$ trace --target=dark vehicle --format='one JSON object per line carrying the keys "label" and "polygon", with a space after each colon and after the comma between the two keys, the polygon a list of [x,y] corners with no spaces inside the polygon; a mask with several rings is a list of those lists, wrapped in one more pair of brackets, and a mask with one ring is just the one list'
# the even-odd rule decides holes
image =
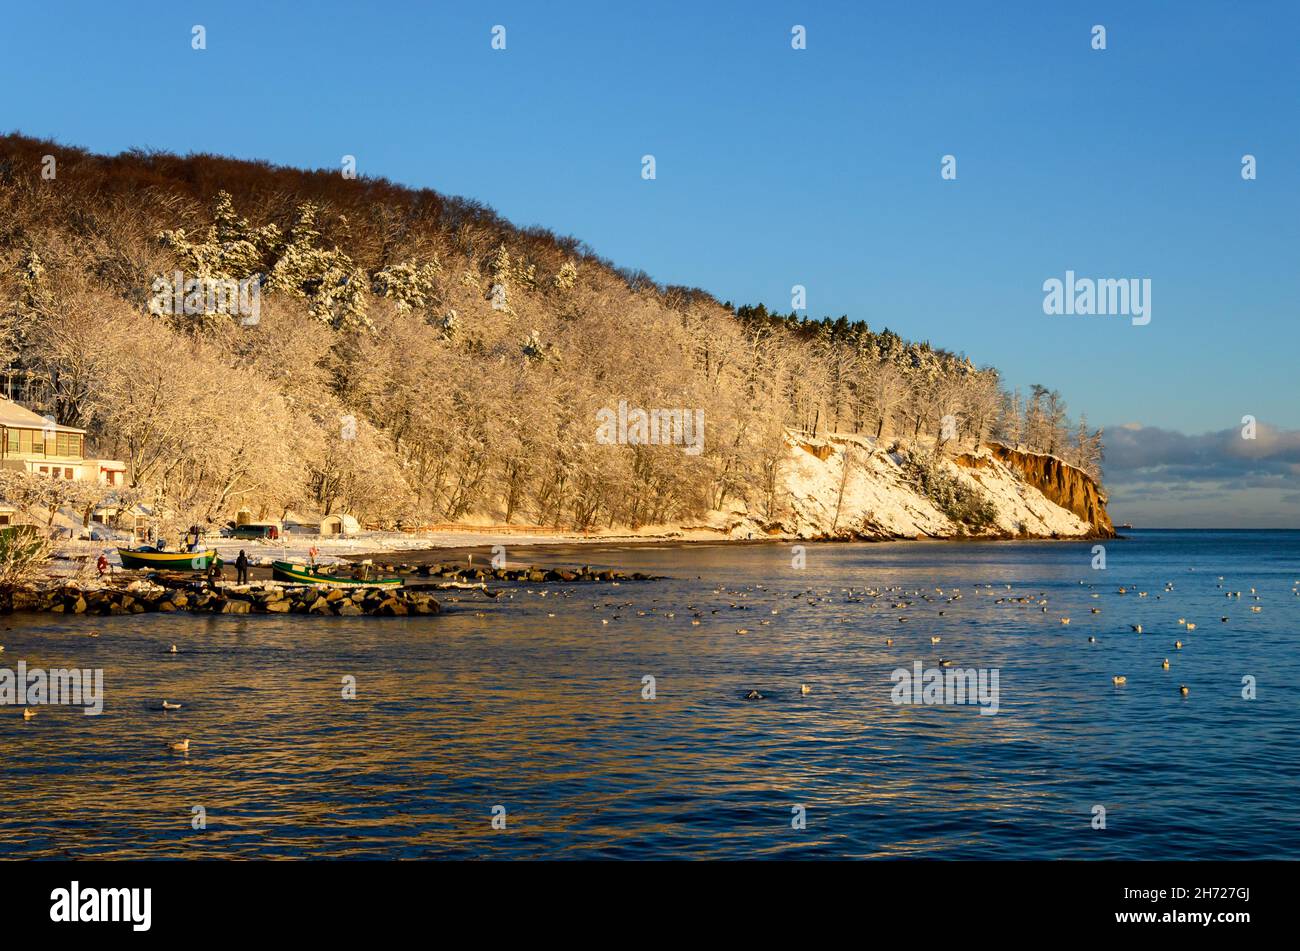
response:
{"label": "dark vehicle", "polygon": [[262,524],[247,524],[236,527],[229,532],[229,537],[244,539],[256,539],[263,538],[271,540],[278,540],[280,533],[276,525]]}

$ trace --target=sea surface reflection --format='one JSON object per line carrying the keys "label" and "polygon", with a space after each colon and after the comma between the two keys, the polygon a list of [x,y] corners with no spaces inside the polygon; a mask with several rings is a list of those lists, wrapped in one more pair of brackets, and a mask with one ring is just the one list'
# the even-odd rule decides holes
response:
{"label": "sea surface reflection", "polygon": [[[1297,623],[1300,619],[1300,532],[1140,532],[1107,544],[1107,570],[1092,570],[1092,542],[807,545],[807,568],[793,569],[791,546],[609,546],[510,552],[511,559],[617,567],[668,575],[663,581],[594,585],[521,585],[493,602],[468,593],[443,616],[412,619],[142,616],[55,619],[52,615],[9,616],[0,630],[0,666],[103,667],[107,706],[99,718],[52,706],[25,723],[18,708],[0,707],[0,854],[6,857],[699,858],[1294,858],[1300,849]],[[976,706],[910,706],[891,702],[892,670],[939,659],[1000,672],[1000,712],[981,717]],[[1256,677],[1258,699],[1242,699],[1242,677]],[[1106,829],[1092,829],[1093,806],[1106,807]],[[167,742],[191,737],[189,754],[169,752]],[[506,829],[492,828],[493,806],[505,807]],[[791,828],[794,806],[805,809],[806,829]],[[356,678],[356,700],[341,699],[347,676]],[[656,699],[642,699],[645,676],[654,677]],[[193,829],[195,806],[204,809],[207,829]],[[162,699],[184,704],[180,711],[159,711]],[[866,591],[901,587],[874,600]]]}

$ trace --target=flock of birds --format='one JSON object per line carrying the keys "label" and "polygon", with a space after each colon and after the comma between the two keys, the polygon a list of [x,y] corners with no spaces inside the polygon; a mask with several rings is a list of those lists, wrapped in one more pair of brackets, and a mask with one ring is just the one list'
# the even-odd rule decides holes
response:
{"label": "flock of birds", "polygon": [[[940,617],[961,609],[962,591],[958,588],[910,589],[898,585],[862,588],[840,588],[841,603],[866,603],[869,609],[898,611],[895,624],[907,624],[915,619],[907,610],[930,604],[941,607],[931,616]],[[805,600],[809,606],[824,608],[836,604],[835,589],[805,589],[788,596],[781,595],[762,583],[733,588],[718,584],[711,593],[726,600],[726,607],[703,607],[687,603],[685,610],[691,612],[690,624],[694,626],[725,611],[770,607],[770,615],[780,615],[782,597]],[[1046,592],[1031,594],[1015,592],[1011,584],[1000,585],[975,585],[975,594],[992,598],[992,604],[1039,608],[1042,614],[1051,614],[1050,600]],[[659,599],[655,597],[648,608],[637,608],[634,601],[594,601],[591,610],[606,613],[600,620],[602,627],[623,619],[629,608],[639,617],[676,618],[676,612],[655,606]],[[1184,650],[1183,634],[1197,631],[1197,623],[1181,616],[1176,620],[1179,632],[1172,645],[1174,651]],[[538,589],[517,589],[526,596],[571,598],[574,592],[563,589]],[[1151,593],[1132,585],[1120,585],[1115,596],[1133,596],[1140,600],[1148,598]],[[1168,580],[1153,600],[1161,600],[1175,591],[1175,584]],[[1112,686],[1123,687],[1129,682],[1126,673],[1115,673],[1111,678]],[[1080,579],[1079,586],[1087,586],[1090,599],[1101,599],[1097,586]],[[1138,636],[1146,633],[1143,623],[1128,623],[1129,630]],[[744,694],[744,700],[765,699],[761,692],[753,688]],[[1227,589],[1225,599],[1241,600],[1243,591]],[[936,660],[939,667],[953,667],[954,660],[941,656]],[[1191,691],[1185,682],[1178,685],[1179,696],[1188,697]],[[1262,598],[1253,586],[1246,596],[1257,603]],[[799,692],[803,696],[813,692],[810,684],[800,683]],[[929,635],[930,646],[940,645],[943,635]],[[749,635],[751,627],[735,627],[736,636]],[[1069,615],[1058,615],[1059,624],[1067,626],[1072,622]],[[1295,582],[1290,593],[1300,598],[1300,580]],[[1172,669],[1168,656],[1159,663],[1163,671]],[[1250,604],[1250,613],[1262,613],[1263,605]],[[883,638],[886,648],[895,646],[894,637]],[[1092,606],[1089,614],[1102,615],[1102,607]],[[1217,589],[1224,590],[1224,576],[1217,577]],[[770,617],[757,621],[762,627],[773,623]],[[1098,636],[1088,635],[1087,643],[1098,644]],[[1221,623],[1228,623],[1231,616],[1221,615]]]}
{"label": "flock of birds", "polygon": [[[959,588],[907,589],[898,585],[859,589],[850,587],[838,589],[845,604],[867,603],[868,609],[903,612],[922,604],[943,604],[934,616],[943,617],[951,610],[958,610],[963,596]],[[770,616],[780,616],[779,596],[762,583],[732,589],[720,584],[711,592],[726,599],[727,607],[703,608],[689,603],[684,608],[691,613],[690,624],[698,627],[708,616],[715,616],[725,610],[748,610],[769,605],[745,602],[771,602]],[[977,594],[993,598],[992,604],[1040,608],[1042,614],[1050,614],[1049,595],[1041,591],[1036,594],[1017,594],[1010,583],[999,589],[990,584],[975,587]],[[596,601],[591,604],[592,611],[609,611],[609,616],[601,618],[602,627],[621,620],[625,609],[634,609],[638,617],[676,618],[676,610],[661,611],[655,606],[638,609],[633,601]],[[575,596],[573,588],[501,588],[491,593],[492,598],[505,592],[511,600],[519,593],[529,597],[570,599]],[[816,608],[834,606],[834,589],[808,588],[788,596]],[[188,753],[190,738],[177,741],[169,741],[164,745],[174,753]],[[1134,594],[1139,599],[1147,599],[1149,592],[1125,585],[1118,588],[1118,596]],[[1189,634],[1197,629],[1197,623],[1180,616],[1176,626]],[[182,709],[183,705],[163,699],[158,709],[169,712]],[[1115,688],[1127,685],[1127,675],[1118,672],[1110,678]],[[744,694],[746,700],[762,700],[765,696],[755,688]],[[1174,591],[1174,583],[1166,582],[1156,601]],[[1224,598],[1240,601],[1243,591],[1227,590]],[[912,614],[898,613],[895,623],[904,624],[912,621]],[[32,720],[38,711],[24,706],[23,720]],[[1145,634],[1144,625],[1129,623],[1130,630],[1137,635]],[[798,693],[805,696],[812,692],[811,685],[801,682]],[[942,656],[937,659],[938,666],[951,667],[954,661]],[[941,643],[942,635],[929,635],[929,644],[935,646]],[[1179,636],[1172,644],[1174,651],[1181,651],[1185,645]],[[1248,593],[1251,600],[1258,602],[1261,597],[1253,586]],[[739,636],[750,634],[750,627],[737,627],[734,632]],[[1190,692],[1187,684],[1179,684],[1180,696],[1187,697]],[[1292,594],[1300,598],[1300,579],[1292,586]],[[1171,670],[1170,660],[1165,656],[1160,665],[1162,670]],[[1069,626],[1072,617],[1059,615],[1059,624]],[[1089,585],[1091,599],[1101,598],[1094,585]],[[181,653],[175,643],[165,652],[173,655]],[[1256,614],[1262,611],[1262,605],[1252,604],[1249,611]],[[895,646],[894,637],[885,637],[885,647]],[[769,616],[756,622],[762,626],[771,625]],[[91,629],[85,636],[97,639],[99,632]],[[1090,607],[1090,614],[1102,614],[1101,607]],[[1219,575],[1216,586],[1224,589],[1224,577]],[[1219,621],[1227,624],[1231,617],[1223,614]],[[1097,643],[1096,635],[1088,635],[1087,642]],[[553,618],[556,613],[548,611],[547,616]],[[476,616],[487,616],[481,610]],[[611,582],[617,588],[621,582]]]}
{"label": "flock of birds", "polygon": [[[164,746],[174,752],[184,753],[189,751],[190,739],[186,738],[179,741],[167,741]],[[153,709],[170,712],[182,709],[184,705],[163,699],[159,707]],[[38,715],[39,711],[25,706],[22,712],[24,722],[33,719]],[[100,632],[92,629],[84,634],[89,638],[94,639],[100,637]],[[176,644],[172,644],[165,653],[176,654],[180,652]],[[5,647],[0,644],[0,653],[4,653]]]}

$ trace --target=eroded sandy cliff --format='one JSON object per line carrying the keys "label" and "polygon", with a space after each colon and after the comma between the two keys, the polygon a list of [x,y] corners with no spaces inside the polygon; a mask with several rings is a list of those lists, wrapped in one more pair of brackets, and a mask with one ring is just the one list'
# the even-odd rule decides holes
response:
{"label": "eroded sandy cliff", "polygon": [[[919,485],[914,462],[933,454],[934,446],[891,439],[878,441],[865,436],[835,435],[815,439],[791,433],[787,438],[788,459],[782,469],[779,493],[769,519],[752,507],[715,514],[714,525],[734,537],[856,538],[1051,537],[1112,537],[1114,532],[1099,485],[1085,473],[1052,456],[1019,451],[994,443],[957,455],[939,453],[933,466],[950,497]],[[967,507],[951,504],[953,490],[971,503]],[[965,509],[974,506],[983,516],[969,519]]]}

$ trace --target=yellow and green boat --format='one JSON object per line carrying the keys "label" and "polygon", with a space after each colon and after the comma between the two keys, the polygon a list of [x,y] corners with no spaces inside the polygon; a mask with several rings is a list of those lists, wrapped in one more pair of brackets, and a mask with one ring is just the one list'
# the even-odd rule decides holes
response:
{"label": "yellow and green boat", "polygon": [[308,565],[296,564],[288,562],[272,561],[273,579],[303,584],[324,585],[340,587],[395,587],[403,584],[403,579],[399,577],[369,579],[336,575],[332,575]]}
{"label": "yellow and green boat", "polygon": [[215,549],[196,551],[159,552],[151,549],[135,549],[117,548],[124,569],[148,569],[182,571],[205,571],[214,560],[219,566],[222,562],[217,558]]}

